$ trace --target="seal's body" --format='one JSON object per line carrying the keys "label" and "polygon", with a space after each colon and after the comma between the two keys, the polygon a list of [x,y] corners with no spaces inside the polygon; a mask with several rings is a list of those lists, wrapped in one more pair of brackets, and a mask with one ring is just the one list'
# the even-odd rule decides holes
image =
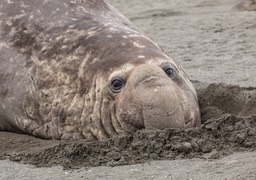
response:
{"label": "seal's body", "polygon": [[90,141],[103,139],[122,134],[131,133],[142,128],[181,128],[192,127],[200,124],[200,119],[196,93],[193,86],[184,73],[176,64],[158,45],[148,38],[114,8],[102,0],[26,0],[22,1],[4,0],[0,2],[0,95],[0,130],[12,131],[31,134],[45,139],[55,139],[78,138]]}

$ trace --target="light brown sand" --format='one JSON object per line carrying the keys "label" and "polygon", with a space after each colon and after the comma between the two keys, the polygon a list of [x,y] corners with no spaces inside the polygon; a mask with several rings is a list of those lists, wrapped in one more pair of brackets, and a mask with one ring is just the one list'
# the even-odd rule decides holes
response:
{"label": "light brown sand", "polygon": [[[0,159],[10,159],[19,163],[6,160],[0,161],[0,179],[132,179],[256,179],[256,117],[256,88],[240,88],[240,86],[249,86],[256,87],[255,69],[256,55],[256,11],[248,6],[249,2],[238,5],[240,0],[195,0],[191,1],[185,0],[148,0],[134,1],[108,0],[137,25],[143,31],[157,42],[171,55],[175,58],[178,63],[186,72],[191,79],[207,83],[195,83],[199,93],[199,97],[203,121],[207,123],[197,129],[182,131],[167,130],[162,132],[155,131],[141,131],[132,136],[99,143],[86,144],[82,142],[56,141],[45,141],[28,136],[2,132],[0,134]],[[29,165],[24,165],[19,162],[30,163],[41,167],[39,168]],[[229,86],[211,83],[226,83],[238,86]],[[123,164],[134,164],[125,166],[107,167]],[[64,171],[62,166],[69,169]],[[157,159],[166,161],[152,161]],[[98,167],[90,166],[105,165]],[[145,162],[145,164],[135,164]],[[253,117],[244,117],[253,115]],[[47,168],[42,166],[51,166]]]}
{"label": "light brown sand", "polygon": [[[256,11],[238,11],[235,7],[239,2],[239,0],[195,0],[191,1],[187,0],[182,0],[178,1],[174,0],[145,0],[139,1],[133,0],[124,2],[119,0],[109,0],[128,17],[144,32],[156,41],[182,66],[191,79],[209,83],[217,82],[221,82],[243,86],[256,86],[255,70],[256,48]],[[242,3],[246,5],[249,3]]]}

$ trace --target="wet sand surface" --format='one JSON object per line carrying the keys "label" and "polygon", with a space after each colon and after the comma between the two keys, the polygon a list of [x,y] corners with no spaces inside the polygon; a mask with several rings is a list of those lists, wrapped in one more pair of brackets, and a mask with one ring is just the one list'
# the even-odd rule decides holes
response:
{"label": "wet sand surface", "polygon": [[245,1],[241,4],[238,0],[213,1],[207,0],[197,0],[193,1],[183,0],[178,1],[170,0],[148,0],[134,1],[108,0],[138,26],[142,31],[161,45],[177,62],[194,82],[198,92],[203,124],[198,128],[183,130],[168,129],[163,131],[143,130],[132,135],[120,137],[102,142],[86,143],[82,141],[54,141],[44,140],[25,135],[4,132],[0,132],[0,179],[147,179],[256,179],[256,87],[255,69],[256,55],[256,10],[254,1]]}

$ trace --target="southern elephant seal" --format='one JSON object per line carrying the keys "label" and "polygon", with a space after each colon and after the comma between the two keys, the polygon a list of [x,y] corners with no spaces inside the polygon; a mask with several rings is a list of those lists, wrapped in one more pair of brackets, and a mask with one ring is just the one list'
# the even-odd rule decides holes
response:
{"label": "southern elephant seal", "polygon": [[159,46],[146,36],[112,6],[101,0],[27,0],[20,1],[9,0],[1,0],[0,5],[0,85],[0,130],[25,133],[48,139],[65,139],[69,138],[84,139],[89,141],[106,139],[121,134],[131,133],[142,128],[180,128],[193,127],[200,124],[200,116],[196,93],[194,87],[185,74],[178,66],[173,59],[166,54]]}

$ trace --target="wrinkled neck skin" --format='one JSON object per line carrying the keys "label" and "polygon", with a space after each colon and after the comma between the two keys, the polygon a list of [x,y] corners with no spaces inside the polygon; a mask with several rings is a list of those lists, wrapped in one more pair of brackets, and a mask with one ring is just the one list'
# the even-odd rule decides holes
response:
{"label": "wrinkled neck skin", "polygon": [[[114,137],[120,134],[129,134],[143,128],[154,128],[158,129],[171,128],[184,128],[198,126],[200,122],[199,109],[195,89],[184,73],[168,55],[156,44],[144,35],[117,11],[107,4],[103,4],[107,13],[96,16],[99,9],[90,12],[94,17],[76,18],[77,14],[70,18],[62,19],[62,23],[54,22],[48,25],[48,12],[44,23],[42,16],[34,14],[35,21],[26,19],[28,15],[14,16],[19,19],[8,19],[2,23],[4,37],[1,39],[7,42],[5,46],[12,48],[12,52],[3,46],[1,50],[8,56],[12,56],[12,63],[8,60],[2,62],[4,67],[13,66],[6,74],[11,74],[12,69],[17,69],[12,81],[2,81],[10,89],[1,100],[6,106],[12,108],[16,102],[18,110],[14,109],[9,112],[5,109],[7,123],[0,122],[0,129],[24,132],[46,139],[84,139],[88,141],[99,140]],[[114,78],[121,78],[123,82],[122,87],[115,92],[111,87]],[[172,73],[169,77],[164,70],[169,67]],[[16,91],[21,94],[15,99],[12,98]],[[51,16],[55,22],[58,17],[58,13]],[[17,37],[25,37],[25,41],[17,39]],[[83,11],[81,7],[79,10],[72,11],[68,13]],[[59,27],[53,27],[54,23],[58,23]],[[14,58],[13,53],[18,53]],[[42,19],[37,21],[37,17]],[[59,16],[63,17],[60,12]]]}

